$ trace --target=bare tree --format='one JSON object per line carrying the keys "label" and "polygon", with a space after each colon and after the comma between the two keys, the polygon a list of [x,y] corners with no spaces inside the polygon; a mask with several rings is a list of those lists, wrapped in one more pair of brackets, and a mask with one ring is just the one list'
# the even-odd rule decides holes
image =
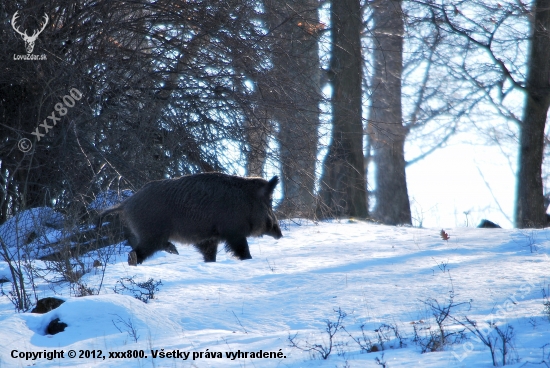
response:
{"label": "bare tree", "polygon": [[311,217],[314,211],[315,169],[318,142],[320,87],[319,34],[325,28],[319,21],[318,10],[319,4],[318,0],[296,0],[287,2],[275,1],[265,1],[267,22],[270,26],[273,43],[272,59],[273,65],[271,80],[276,82],[269,87],[268,95],[272,102],[271,115],[274,122],[278,124],[278,138],[280,161],[282,172],[282,188],[284,199],[278,210],[288,216]]}
{"label": "bare tree", "polygon": [[318,211],[321,216],[352,216],[366,219],[368,215],[368,210],[363,145],[362,103],[362,67],[361,42],[362,22],[359,0],[341,0],[332,2],[331,11],[331,31],[332,49],[330,65],[330,73],[332,77],[332,126],[331,141],[323,167],[320,192],[319,196],[321,201]]}
{"label": "bare tree", "polygon": [[401,97],[402,91],[401,84],[403,68],[403,48],[404,24],[401,0],[393,0],[391,1],[375,1],[371,3],[373,15],[373,75],[371,83],[370,107],[368,131],[373,152],[373,160],[376,167],[375,175],[376,189],[376,205],[373,216],[384,224],[411,224],[411,213],[406,181],[404,149],[405,139],[408,133],[408,127],[404,126]]}
{"label": "bare tree", "polygon": [[[447,54],[448,63],[458,80],[470,83],[464,93],[468,94],[473,107],[483,106],[486,114],[494,112],[499,116],[517,124],[519,132],[518,168],[516,174],[517,186],[515,216],[515,226],[520,227],[541,227],[546,225],[543,190],[542,169],[544,146],[544,133],[550,98],[547,86],[550,69],[548,27],[550,23],[550,1],[535,1],[530,8],[521,2],[502,2],[496,3],[483,1],[450,3],[443,6],[430,1],[426,3],[432,12],[432,21],[439,32],[455,36],[448,39],[454,47],[462,50],[462,62],[456,62],[457,55]],[[521,118],[517,102],[518,98],[524,99],[523,109]],[[466,114],[475,113],[475,108],[463,110]],[[484,124],[475,116],[470,118],[480,124]],[[484,62],[475,62],[480,56]],[[530,48],[525,46],[529,40]]]}
{"label": "bare tree", "polygon": [[538,0],[533,3],[534,17],[532,24],[532,35],[531,46],[527,63],[527,82],[525,87],[526,97],[523,119],[520,131],[519,164],[517,176],[516,210],[515,217],[516,227],[544,227],[547,223],[545,212],[542,173],[541,169],[543,160],[544,144],[544,134],[547,116],[550,105],[550,90],[548,86],[550,78],[550,0]]}
{"label": "bare tree", "polygon": [[[87,202],[99,191],[112,187],[139,187],[148,180],[203,171],[222,171],[235,172],[244,164],[245,156],[239,149],[246,141],[246,123],[257,117],[256,112],[267,107],[268,99],[248,89],[248,83],[268,74],[270,48],[265,29],[256,22],[261,16],[259,3],[254,0],[207,1],[196,3],[101,1],[80,0],[52,6],[27,7],[5,2],[0,4],[1,18],[8,20],[18,11],[17,25],[20,29],[41,27],[44,14],[48,14],[49,22],[36,41],[33,52],[48,55],[47,60],[26,62],[4,58],[0,63],[0,164],[1,174],[0,221],[27,207],[55,204],[60,207]],[[21,54],[25,50],[23,42],[8,22],[2,22],[0,48],[5,55]],[[82,92],[83,97],[71,107],[63,106],[63,114],[55,126],[46,129],[40,126],[73,88]],[[23,138],[35,139],[29,152],[18,150],[17,142]],[[36,128],[43,135],[39,141],[31,134]]]}

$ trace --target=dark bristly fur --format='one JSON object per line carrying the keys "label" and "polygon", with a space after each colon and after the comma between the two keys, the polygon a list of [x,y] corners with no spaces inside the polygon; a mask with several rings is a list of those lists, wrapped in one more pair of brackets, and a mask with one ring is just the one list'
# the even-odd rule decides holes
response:
{"label": "dark bristly fur", "polygon": [[218,173],[204,173],[177,178],[150,182],[132,196],[128,198],[118,205],[104,211],[99,215],[98,228],[106,215],[118,212],[127,229],[128,241],[137,255],[137,263],[141,263],[157,251],[162,250],[172,241],[194,245],[202,254],[205,262],[215,262],[218,243],[225,240],[226,249],[242,260],[251,258],[246,237],[268,235],[278,239],[283,236],[272,208],[272,194],[278,182],[278,177],[274,177],[269,181],[259,178],[245,178]]}

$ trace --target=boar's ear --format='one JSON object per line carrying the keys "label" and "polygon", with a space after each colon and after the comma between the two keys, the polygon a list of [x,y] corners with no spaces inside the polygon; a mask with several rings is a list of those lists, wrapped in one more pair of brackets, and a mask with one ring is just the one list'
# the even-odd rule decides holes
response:
{"label": "boar's ear", "polygon": [[274,189],[279,182],[279,180],[278,176],[274,176],[268,183],[267,192],[270,194],[272,194],[274,190]]}
{"label": "boar's ear", "polygon": [[267,182],[266,186],[260,189],[259,193],[260,197],[271,197],[272,194],[276,185],[278,184],[279,180],[278,176],[274,176],[269,182]]}

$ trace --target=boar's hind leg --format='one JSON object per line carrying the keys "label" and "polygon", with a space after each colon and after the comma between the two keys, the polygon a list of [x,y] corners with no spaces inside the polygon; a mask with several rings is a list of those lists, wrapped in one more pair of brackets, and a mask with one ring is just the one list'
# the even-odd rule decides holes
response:
{"label": "boar's hind leg", "polygon": [[136,264],[142,264],[145,258],[146,258],[143,254],[139,249],[136,249],[130,253],[128,262],[130,265],[132,261],[133,264],[134,259],[134,255],[132,254],[135,254],[135,260]]}
{"label": "boar's hind leg", "polygon": [[194,245],[200,251],[203,256],[205,262],[215,262],[216,260],[218,240],[214,239],[207,239],[209,240],[204,240]]}
{"label": "boar's hind leg", "polygon": [[246,237],[233,237],[227,239],[225,247],[227,251],[231,251],[235,256],[241,260],[252,259],[249,249]]}

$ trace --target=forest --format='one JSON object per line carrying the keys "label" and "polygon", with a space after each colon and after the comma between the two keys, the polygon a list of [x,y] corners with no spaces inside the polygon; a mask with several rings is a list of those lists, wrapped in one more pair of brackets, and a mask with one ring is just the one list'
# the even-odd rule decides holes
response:
{"label": "forest", "polygon": [[[85,215],[87,205],[102,191],[139,190],[148,181],[214,171],[245,176],[265,176],[274,172],[282,178],[276,205],[279,217],[315,219],[353,217],[392,225],[412,223],[405,169],[442,147],[455,133],[468,131],[517,160],[514,223],[517,228],[546,226],[547,184],[544,163],[548,138],[545,125],[549,102],[550,5],[546,2],[500,1],[326,1],[306,0],[284,1],[108,1],[6,2],[0,5],[2,64],[0,71],[0,223],[26,209],[46,205],[80,218]],[[405,142],[418,148],[418,155],[405,161]]]}

